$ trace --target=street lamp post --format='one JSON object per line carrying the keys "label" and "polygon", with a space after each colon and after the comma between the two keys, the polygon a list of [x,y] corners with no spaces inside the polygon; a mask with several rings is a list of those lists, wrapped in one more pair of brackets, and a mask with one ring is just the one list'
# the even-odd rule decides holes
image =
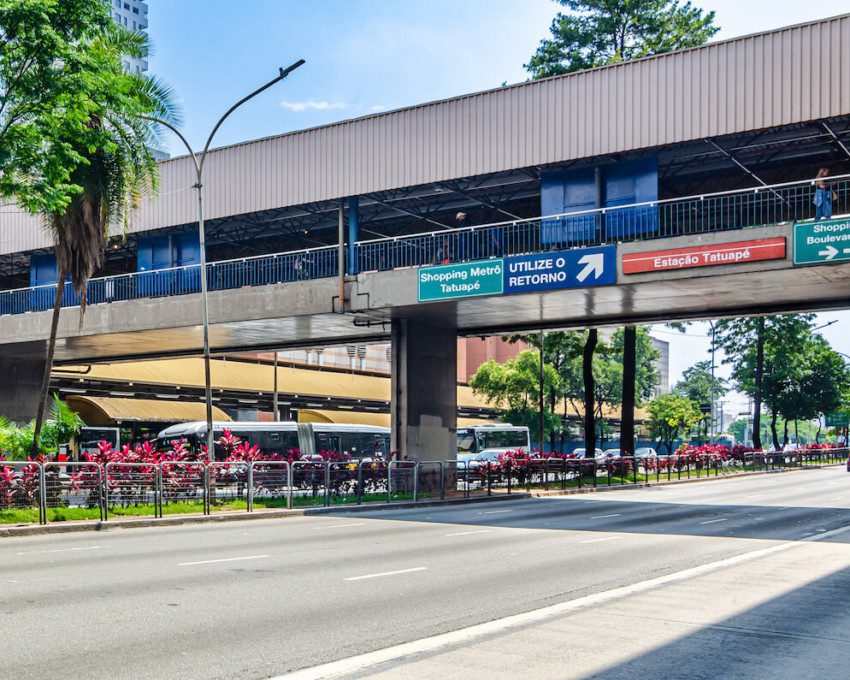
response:
{"label": "street lamp post", "polygon": [[199,248],[201,279],[203,341],[203,350],[205,381],[205,396],[208,456],[212,459],[214,455],[214,434],[213,429],[209,331],[209,318],[205,229],[203,206],[203,171],[207,155],[213,139],[223,122],[239,107],[287,77],[290,73],[305,63],[305,60],[301,59],[288,67],[279,69],[279,75],[234,104],[221,116],[207,139],[202,152],[197,155],[186,138],[173,124],[158,118],[145,116],[145,118],[162,125],[174,132],[187,149],[194,166],[196,182],[193,186],[197,193]]}

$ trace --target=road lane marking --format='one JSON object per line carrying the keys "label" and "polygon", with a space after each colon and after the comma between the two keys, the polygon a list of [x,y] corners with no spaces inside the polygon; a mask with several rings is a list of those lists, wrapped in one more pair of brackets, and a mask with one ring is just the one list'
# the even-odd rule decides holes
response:
{"label": "road lane marking", "polygon": [[103,548],[107,546],[84,546],[86,547],[81,547],[57,549],[38,551],[22,552],[18,552],[17,555],[36,554],[46,554],[66,552],[90,550],[95,550]]}
{"label": "road lane marking", "polygon": [[727,521],[728,518],[720,518],[718,519],[714,519],[701,522],[699,524],[703,525],[708,524],[719,522]]}
{"label": "road lane marking", "polygon": [[349,577],[342,579],[345,581],[354,581],[370,579],[395,575],[415,572],[427,570],[427,567],[416,567],[412,568],[392,571],[365,575],[353,577]]}
{"label": "road lane marking", "polygon": [[479,515],[490,514],[513,513],[513,510],[496,510],[494,511],[488,511],[476,513]]}
{"label": "road lane marking", "polygon": [[257,559],[269,557],[271,555],[265,554],[261,555],[216,559],[209,560],[188,562],[184,563],[178,563],[178,566],[190,566],[216,563],[240,561]]}
{"label": "road lane marking", "polygon": [[278,676],[270,680],[320,680],[327,678],[352,675],[369,667],[398,660],[404,657],[437,651],[443,648],[468,642],[553,618],[580,609],[609,602],[658,588],[668,584],[688,580],[713,572],[791,549],[801,544],[823,540],[846,532],[850,529],[848,525],[829,532],[752,551],[633,584],[619,587],[527,612],[390,647]]}
{"label": "road lane marking", "polygon": [[762,497],[762,494],[755,494],[753,495],[745,496],[742,498],[746,499],[757,498]]}
{"label": "road lane marking", "polygon": [[610,514],[597,516],[593,516],[589,519],[598,519],[609,518],[618,517],[622,515],[622,513],[618,513],[614,514]]}
{"label": "road lane marking", "polygon": [[844,496],[838,496],[831,499],[832,500],[840,500],[844,498]]}
{"label": "road lane marking", "polygon": [[361,526],[365,526],[367,523],[351,523],[347,524],[343,524],[314,527],[315,531],[316,530],[352,527]]}
{"label": "road lane marking", "polygon": [[587,544],[617,540],[622,539],[622,536],[613,536],[612,537],[608,537],[586,540],[580,542],[583,544]]}
{"label": "road lane marking", "polygon": [[488,533],[494,531],[491,529],[484,529],[482,530],[477,530],[460,532],[452,533],[445,534],[445,536],[462,536],[474,534]]}

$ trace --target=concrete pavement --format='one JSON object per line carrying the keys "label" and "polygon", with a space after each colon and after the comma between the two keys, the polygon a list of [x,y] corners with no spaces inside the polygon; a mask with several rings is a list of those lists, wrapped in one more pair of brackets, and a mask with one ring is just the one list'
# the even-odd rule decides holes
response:
{"label": "concrete pavement", "polygon": [[[220,678],[273,676],[503,619],[507,617],[606,593],[768,548],[792,544],[850,525],[850,474],[836,468],[717,481],[700,485],[634,489],[595,495],[506,501],[495,506],[447,507],[331,515],[212,526],[202,525],[7,539],[0,542],[0,616],[5,632],[0,677]],[[701,639],[710,650],[718,626],[737,627],[735,616],[754,616],[750,623],[781,617],[781,638],[798,635],[794,654],[809,651],[824,659],[823,646],[845,649],[843,606],[830,607],[834,598],[850,588],[850,532],[681,581],[671,582],[621,599],[600,601],[579,615],[591,617],[576,628],[574,615],[533,624],[567,626],[551,633],[564,644],[531,645],[525,655],[550,662],[542,677],[621,676],[618,669],[641,668],[646,677],[656,655],[667,664],[669,678],[677,669],[691,677],[759,677],[755,656],[735,652],[713,676],[694,652],[677,646],[678,638],[695,629],[716,631]],[[476,640],[471,648],[481,652],[458,662],[445,648],[413,661],[434,666],[406,667],[397,660],[362,671],[390,677],[450,677],[448,669],[461,665],[467,677],[517,677],[530,662],[498,660]],[[780,660],[793,646],[765,642],[770,657]],[[797,623],[809,619],[830,633],[821,639]],[[589,644],[565,643],[586,630]],[[531,644],[528,639],[504,645]]]}

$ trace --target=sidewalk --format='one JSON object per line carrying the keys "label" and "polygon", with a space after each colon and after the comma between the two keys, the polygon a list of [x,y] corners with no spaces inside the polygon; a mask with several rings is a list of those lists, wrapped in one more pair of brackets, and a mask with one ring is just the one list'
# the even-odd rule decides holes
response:
{"label": "sidewalk", "polygon": [[680,580],[528,624],[460,642],[431,652],[409,655],[344,676],[377,680],[448,680],[533,678],[537,679],[590,678],[646,680],[652,678],[763,678],[797,680],[801,678],[844,679],[850,667],[850,610],[846,607],[850,578],[850,531],[820,542],[779,543],[753,540],[753,550],[779,546],[776,552],[695,577]]}

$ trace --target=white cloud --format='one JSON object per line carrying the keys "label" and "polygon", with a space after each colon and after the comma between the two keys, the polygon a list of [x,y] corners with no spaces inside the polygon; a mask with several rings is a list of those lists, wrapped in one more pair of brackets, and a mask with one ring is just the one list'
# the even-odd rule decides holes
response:
{"label": "white cloud", "polygon": [[383,105],[372,105],[369,110],[374,113],[378,113],[383,112],[387,110],[387,107]]}
{"label": "white cloud", "polygon": [[338,109],[345,109],[350,105],[339,102],[320,101],[310,100],[308,101],[281,101],[280,105],[284,108],[294,112],[313,111],[324,111]]}

